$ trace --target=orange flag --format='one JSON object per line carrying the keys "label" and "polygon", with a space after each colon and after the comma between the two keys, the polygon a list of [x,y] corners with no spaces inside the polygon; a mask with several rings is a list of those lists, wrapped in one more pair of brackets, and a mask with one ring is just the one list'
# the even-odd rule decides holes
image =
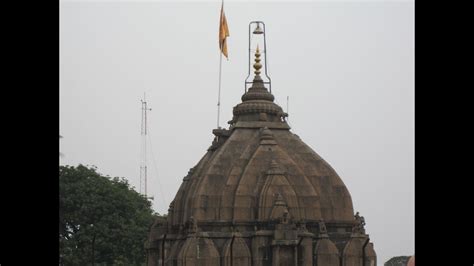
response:
{"label": "orange flag", "polygon": [[229,36],[229,31],[225,15],[223,8],[223,4],[222,2],[220,18],[219,37],[219,46],[221,51],[226,57],[228,60],[228,55],[226,38]]}

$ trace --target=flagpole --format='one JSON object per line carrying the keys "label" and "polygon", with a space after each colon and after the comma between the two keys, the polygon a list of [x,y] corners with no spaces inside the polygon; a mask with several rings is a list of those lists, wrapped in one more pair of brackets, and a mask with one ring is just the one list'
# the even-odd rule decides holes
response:
{"label": "flagpole", "polygon": [[221,127],[220,126],[220,104],[221,86],[221,81],[222,63],[222,53],[220,50],[220,55],[219,72],[219,78],[218,93],[217,114],[217,128]]}
{"label": "flagpole", "polygon": [[220,108],[221,90],[222,68],[222,56],[225,49],[225,55],[228,61],[227,49],[225,45],[226,43],[226,37],[229,36],[228,31],[227,24],[223,8],[224,8],[224,0],[222,0],[221,3],[221,12],[220,17],[219,36],[220,55],[219,64],[219,79],[218,92],[217,113],[217,128],[220,128]]}

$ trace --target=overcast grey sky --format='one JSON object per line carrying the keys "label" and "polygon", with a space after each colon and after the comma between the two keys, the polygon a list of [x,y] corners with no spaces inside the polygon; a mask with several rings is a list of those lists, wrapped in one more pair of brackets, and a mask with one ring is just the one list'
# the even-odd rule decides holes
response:
{"label": "overcast grey sky", "polygon": [[[228,46],[230,60],[222,63],[221,126],[232,118],[232,107],[239,103],[244,88],[243,81],[247,75],[248,23],[253,20],[263,20],[267,27],[268,68],[276,101],[286,110],[286,96],[290,97],[290,122],[293,132],[297,134],[335,169],[351,193],[355,210],[366,218],[366,229],[374,243],[380,265],[393,256],[414,254],[414,1],[333,1],[277,2],[265,1],[251,2],[226,0],[225,9],[230,31]],[[217,42],[220,1],[200,2],[112,1],[62,1],[60,11],[60,133],[64,138],[60,140],[61,164],[83,164],[96,165],[101,173],[126,178],[138,189],[139,184],[141,97],[145,91],[152,110],[149,114],[149,194],[154,195],[153,208],[160,213],[165,213],[187,171],[203,156],[213,139],[211,131],[216,125],[219,55]]]}

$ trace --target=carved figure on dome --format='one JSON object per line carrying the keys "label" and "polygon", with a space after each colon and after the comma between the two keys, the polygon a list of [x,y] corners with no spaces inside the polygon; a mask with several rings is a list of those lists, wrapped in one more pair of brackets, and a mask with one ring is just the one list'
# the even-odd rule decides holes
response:
{"label": "carved figure on dome", "polygon": [[187,222],[187,227],[186,225],[188,233],[196,233],[197,231],[197,223],[194,217],[192,215]]}

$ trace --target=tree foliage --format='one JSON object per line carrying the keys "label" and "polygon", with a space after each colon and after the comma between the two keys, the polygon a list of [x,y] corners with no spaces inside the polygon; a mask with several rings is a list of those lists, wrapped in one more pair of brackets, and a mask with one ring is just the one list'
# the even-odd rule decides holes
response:
{"label": "tree foliage", "polygon": [[408,261],[410,258],[410,256],[397,256],[392,258],[386,262],[385,261],[384,266],[403,266],[407,265]]}
{"label": "tree foliage", "polygon": [[62,265],[91,265],[95,264],[118,265],[142,265],[145,261],[144,243],[151,225],[156,217],[151,208],[151,203],[142,195],[133,190],[124,178],[112,178],[99,174],[94,167],[80,165],[76,167],[70,166],[60,166],[59,172],[60,190],[60,221],[59,225],[60,259]]}

